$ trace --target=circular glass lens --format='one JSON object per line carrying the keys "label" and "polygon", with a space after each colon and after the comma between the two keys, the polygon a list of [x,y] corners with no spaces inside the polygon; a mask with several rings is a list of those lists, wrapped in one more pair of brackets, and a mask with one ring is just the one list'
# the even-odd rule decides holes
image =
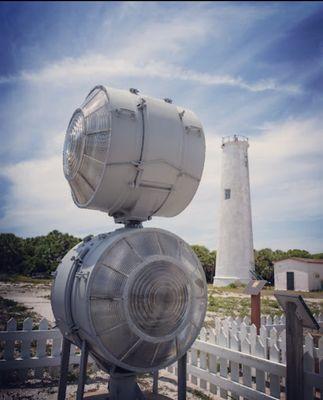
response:
{"label": "circular glass lens", "polygon": [[162,337],[170,335],[176,331],[182,323],[190,306],[190,285],[184,272],[174,264],[164,261],[157,261],[149,264],[140,271],[129,289],[128,296],[128,308],[130,317],[132,321],[140,331],[149,336],[155,337]]}
{"label": "circular glass lens", "polygon": [[68,179],[72,179],[78,171],[82,157],[84,144],[84,140],[85,126],[83,114],[80,112],[76,112],[73,116],[71,121],[68,127],[65,138],[63,154],[63,165],[65,177]]}

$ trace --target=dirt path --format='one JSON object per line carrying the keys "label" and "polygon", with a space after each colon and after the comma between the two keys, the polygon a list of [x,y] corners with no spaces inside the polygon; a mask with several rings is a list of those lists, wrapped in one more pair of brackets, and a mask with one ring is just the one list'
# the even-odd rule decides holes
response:
{"label": "dirt path", "polygon": [[[0,389],[0,400],[56,400],[57,398],[58,386],[49,384],[43,386],[41,382],[28,382],[28,384],[23,387],[17,388],[8,388]],[[91,375],[91,382],[85,386],[85,392],[84,399],[92,400],[95,398],[98,400],[98,395],[105,394],[107,393],[108,374],[101,371],[97,372],[97,382],[95,382],[95,376]],[[164,370],[159,378],[158,389],[159,394],[173,400],[177,400],[177,383],[175,377]],[[187,382],[187,400],[219,400],[219,397],[196,387]],[[152,387],[152,377],[146,375],[137,379],[137,380],[142,391],[149,393],[151,393]],[[77,385],[75,384],[69,384],[67,387],[66,400],[75,400]],[[106,396],[100,396],[100,399],[106,399]]]}
{"label": "dirt path", "polygon": [[51,307],[50,300],[50,285],[39,284],[39,285],[32,284],[26,283],[14,283],[0,282],[0,295],[4,298],[16,301],[23,304],[27,307],[32,309],[41,316],[46,318],[50,322],[54,323],[54,318]]}

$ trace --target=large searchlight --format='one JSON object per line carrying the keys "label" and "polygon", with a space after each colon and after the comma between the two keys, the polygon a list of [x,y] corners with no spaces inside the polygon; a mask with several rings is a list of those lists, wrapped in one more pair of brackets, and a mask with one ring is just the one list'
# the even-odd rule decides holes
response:
{"label": "large searchlight", "polygon": [[79,207],[101,210],[109,213],[118,223],[131,220],[144,221],[155,215],[169,217],[175,216],[185,209],[192,199],[198,187],[203,169],[205,154],[205,141],[201,124],[193,112],[178,107],[171,103],[130,92],[97,86],[90,92],[82,106],[74,112],[68,127],[65,140],[63,160],[65,176],[70,185],[74,202]]}
{"label": "large searchlight", "polygon": [[[52,288],[51,302],[57,325],[64,337],[63,352],[71,342],[82,348],[82,356],[78,398],[82,398],[84,387],[84,368],[88,352],[99,366],[110,374],[110,399],[117,400],[141,398],[134,378],[129,385],[129,376],[135,377],[135,373],[156,371],[169,365],[184,356],[196,338],[203,323],[207,304],[207,288],[204,271],[198,259],[187,243],[177,236],[167,231],[155,228],[142,228],[142,222],[157,216],[173,217],[184,210],[191,201],[198,187],[203,169],[205,154],[205,143],[202,125],[193,112],[174,105],[168,100],[160,100],[139,94],[137,90],[125,91],[97,85],[89,94],[81,107],[74,112],[67,129],[63,154],[64,174],[70,185],[73,199],[78,207],[94,209],[108,213],[118,223],[123,223],[126,227],[93,237],[89,236],[67,253],[58,268]],[[62,363],[59,399],[64,398],[64,374],[67,366]]]}

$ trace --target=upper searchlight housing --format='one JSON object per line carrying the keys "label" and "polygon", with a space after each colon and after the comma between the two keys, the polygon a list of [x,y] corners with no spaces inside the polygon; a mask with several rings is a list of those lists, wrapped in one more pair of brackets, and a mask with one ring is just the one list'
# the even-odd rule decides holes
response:
{"label": "upper searchlight housing", "polygon": [[89,94],[80,108],[74,112],[66,133],[63,158],[64,174],[70,185],[74,202],[78,207],[101,210],[114,217],[116,222],[125,223],[134,221],[141,222],[149,219],[154,215],[168,217],[175,216],[185,209],[191,201],[198,187],[202,175],[205,156],[205,140],[202,126],[199,120],[193,112],[176,106],[169,101],[156,99],[140,94],[137,90],[125,91],[97,85]]}

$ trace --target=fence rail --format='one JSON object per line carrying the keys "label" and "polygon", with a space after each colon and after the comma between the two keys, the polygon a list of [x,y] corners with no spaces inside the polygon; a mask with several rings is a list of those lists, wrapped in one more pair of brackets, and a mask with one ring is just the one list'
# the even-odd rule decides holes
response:
{"label": "fence rail", "polygon": [[[278,318],[263,319],[264,323],[261,327],[259,336],[254,325],[250,325],[249,318],[235,320],[231,318],[225,319],[215,319],[215,328],[207,330],[203,328],[198,339],[191,348],[188,357],[188,369],[190,382],[202,389],[217,395],[225,399],[280,399],[285,398],[286,356],[286,333],[283,318],[278,322]],[[318,399],[323,399],[323,336],[317,340],[317,348],[311,334],[307,333],[304,337],[304,364],[305,400]],[[267,322],[284,327],[278,331],[275,326],[268,328]],[[175,374],[177,373],[175,365],[168,368],[168,372]],[[322,322],[322,315],[315,317]]]}
{"label": "fence rail", "polygon": [[[222,327],[225,329],[235,328],[240,329],[239,328],[243,323],[249,328],[251,324],[251,321],[249,317],[243,317],[245,318],[238,317],[234,318],[232,317],[224,318],[214,317],[214,323],[217,330]],[[261,316],[261,327],[265,327],[269,331],[274,327],[280,331],[284,329],[286,322],[284,314],[280,316],[276,315],[275,316],[265,315]],[[323,312],[318,314],[314,314],[315,318],[322,327],[323,325]]]}
{"label": "fence rail", "polygon": [[[44,317],[36,327],[31,318],[24,319],[22,330],[17,330],[17,323],[15,319],[11,318],[8,322],[6,331],[0,331],[0,380],[7,382],[18,378],[20,382],[27,378],[36,378],[41,379],[44,377],[44,373],[48,373],[54,377],[58,375],[61,357],[62,335],[58,329],[49,329],[49,323]],[[80,351],[75,345],[71,346],[70,361],[70,365],[79,364],[80,360]],[[13,370],[19,373],[16,375],[11,373]]]}
{"label": "fence rail", "polygon": [[[282,399],[284,395],[286,368],[286,336],[283,319],[265,319],[258,336],[255,325],[250,325],[250,320],[229,318],[222,320],[215,318],[213,329],[202,328],[199,337],[195,342],[188,353],[187,373],[189,382],[204,391],[218,396],[225,399],[261,399],[265,400]],[[7,380],[13,376],[12,371],[16,370],[20,381],[30,376],[41,379],[46,372],[57,376],[61,358],[62,335],[57,329],[50,329],[46,319],[42,319],[35,330],[32,318],[27,318],[23,323],[22,330],[17,330],[17,323],[13,318],[7,322],[7,331],[0,331],[0,370],[2,379]],[[315,342],[311,334],[307,333],[304,337],[304,375],[306,390],[306,400],[317,399],[323,399],[323,336]],[[80,364],[80,351],[76,346],[72,346],[70,360],[70,364]],[[167,368],[168,373],[176,375],[177,371],[176,364]],[[283,329],[276,330],[275,325],[283,326]],[[322,321],[322,315],[316,317]]]}

